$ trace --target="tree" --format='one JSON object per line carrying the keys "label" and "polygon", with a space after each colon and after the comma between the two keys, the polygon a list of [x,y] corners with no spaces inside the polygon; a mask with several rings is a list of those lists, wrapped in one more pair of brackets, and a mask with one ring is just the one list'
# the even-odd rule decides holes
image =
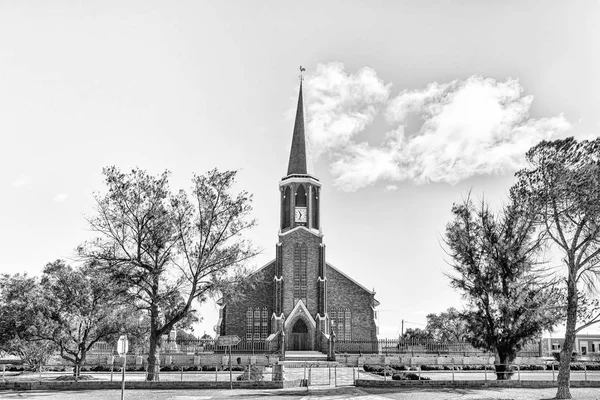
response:
{"label": "tree", "polygon": [[60,259],[45,266],[40,284],[44,293],[45,306],[43,310],[44,326],[38,328],[36,336],[54,343],[58,349],[62,358],[71,362],[76,366],[76,374],[85,363],[87,353],[97,341],[115,341],[122,331],[137,329],[139,317],[129,303],[129,297],[122,286],[110,280],[109,276],[89,265],[73,268]]}
{"label": "tree", "polygon": [[176,342],[178,344],[185,343],[191,341],[196,341],[199,339],[192,333],[190,333],[183,330],[179,330],[177,331]]}
{"label": "tree", "polygon": [[44,361],[45,350],[57,349],[62,358],[73,363],[77,375],[85,361],[87,353],[96,342],[116,340],[122,328],[128,323],[135,323],[135,315],[121,289],[109,281],[107,276],[87,266],[76,268],[66,265],[61,259],[46,265],[40,280],[20,275],[7,276],[2,280],[3,305],[2,313],[8,320],[11,326],[7,332],[12,335],[12,340],[18,347],[19,354],[26,360],[37,359],[40,363]]}
{"label": "tree", "polygon": [[421,342],[431,340],[434,338],[429,331],[418,328],[407,328],[402,336],[401,336],[400,340],[409,340]]}
{"label": "tree", "polygon": [[255,254],[250,245],[241,237],[245,230],[254,226],[255,220],[249,220],[252,197],[245,190],[236,195],[232,194],[236,171],[220,172],[213,170],[201,176],[194,176],[191,197],[184,190],[175,195],[170,192],[167,172],[155,177],[137,168],[127,174],[121,173],[115,166],[103,169],[108,190],[105,195],[96,195],[96,215],[89,220],[90,226],[98,235],[96,239],[79,247],[79,253],[83,258],[94,262],[110,274],[113,280],[128,286],[137,306],[148,313],[150,321],[150,344],[147,380],[155,380],[157,376],[161,337],[178,324],[186,325],[194,317],[192,305],[194,301],[203,302],[208,295],[219,289],[235,269]]}
{"label": "tree", "polygon": [[463,320],[459,311],[452,307],[450,307],[445,311],[438,314],[431,313],[426,316],[427,323],[426,330],[431,333],[432,337],[436,340],[442,342],[460,342],[466,340],[467,334],[465,321]]}
{"label": "tree", "polygon": [[462,204],[454,205],[452,211],[454,218],[446,227],[446,240],[455,275],[448,275],[454,288],[460,290],[467,301],[468,308],[462,315],[467,331],[467,338],[472,345],[496,353],[496,372],[498,380],[510,379],[511,373],[505,369],[516,357],[517,353],[528,341],[540,337],[543,331],[552,328],[560,317],[560,313],[551,308],[556,291],[547,285],[540,276],[537,266],[537,257],[542,249],[542,238],[536,236],[535,225],[528,210],[513,204],[506,206],[501,216],[495,217],[484,202],[476,209],[468,198]]}
{"label": "tree", "polygon": [[574,347],[575,334],[582,329],[600,321],[600,311],[585,313],[587,319],[577,326],[581,293],[594,293],[600,272],[600,143],[600,139],[578,142],[571,137],[563,140],[543,141],[528,151],[526,156],[529,166],[517,172],[516,176],[518,180],[511,190],[511,198],[536,210],[539,224],[564,256],[564,274],[566,285],[566,319],[565,342],[561,353],[558,380],[557,399],[570,399],[570,360]]}
{"label": "tree", "polygon": [[43,294],[38,280],[34,277],[30,277],[24,274],[5,275],[0,276],[0,351],[19,357],[27,364],[32,366],[45,364],[56,348],[52,342],[34,337],[36,327],[43,326],[44,322],[41,318],[44,303]]}

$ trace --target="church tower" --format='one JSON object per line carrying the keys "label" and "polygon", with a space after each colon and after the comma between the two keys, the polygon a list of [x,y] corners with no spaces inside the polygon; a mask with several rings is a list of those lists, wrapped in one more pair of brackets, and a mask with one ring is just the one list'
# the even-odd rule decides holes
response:
{"label": "church tower", "polygon": [[372,351],[372,343],[377,340],[377,318],[375,292],[368,289],[326,261],[321,220],[321,197],[322,183],[312,173],[305,131],[303,101],[303,83],[301,78],[297,106],[286,175],[279,181],[279,210],[272,210],[280,215],[275,258],[253,273],[254,284],[245,289],[243,295],[229,294],[219,300],[219,319],[215,328],[217,335],[236,335],[243,339],[247,349],[268,349],[276,342],[278,346],[284,344],[280,351],[314,350],[328,353],[328,357],[333,357],[332,337],[337,347],[345,343],[363,342],[366,350]]}
{"label": "church tower", "polygon": [[273,328],[286,332],[288,350],[311,350],[319,347],[320,332],[327,333],[327,287],[325,253],[325,246],[322,241],[322,233],[320,221],[320,206],[321,184],[318,179],[311,174],[304,125],[302,84],[301,80],[287,173],[279,183],[280,195],[280,218],[279,241],[276,248],[276,264],[274,282],[274,319]]}

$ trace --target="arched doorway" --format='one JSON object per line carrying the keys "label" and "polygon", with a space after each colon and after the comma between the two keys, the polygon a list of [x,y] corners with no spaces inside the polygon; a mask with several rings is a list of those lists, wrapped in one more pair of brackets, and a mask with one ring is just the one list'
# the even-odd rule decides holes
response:
{"label": "arched doorway", "polygon": [[302,319],[298,319],[296,323],[293,326],[291,336],[291,350],[295,350],[299,351],[304,350],[308,350],[309,343],[309,339],[308,328],[305,323]]}

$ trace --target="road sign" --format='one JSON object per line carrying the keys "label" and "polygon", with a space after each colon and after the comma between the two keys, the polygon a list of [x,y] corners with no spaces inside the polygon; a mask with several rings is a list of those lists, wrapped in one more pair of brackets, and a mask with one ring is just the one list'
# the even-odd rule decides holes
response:
{"label": "road sign", "polygon": [[127,335],[121,335],[118,341],[117,346],[117,351],[119,355],[121,357],[127,354],[128,350],[128,342]]}
{"label": "road sign", "polygon": [[217,345],[222,346],[234,346],[236,345],[240,342],[240,338],[236,335],[230,335],[226,336],[219,336],[217,340]]}

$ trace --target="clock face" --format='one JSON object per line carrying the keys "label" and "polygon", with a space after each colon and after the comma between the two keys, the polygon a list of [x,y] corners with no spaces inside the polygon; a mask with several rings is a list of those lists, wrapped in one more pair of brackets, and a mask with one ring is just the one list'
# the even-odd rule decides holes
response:
{"label": "clock face", "polygon": [[296,207],[295,210],[295,222],[297,222],[306,223],[307,219],[307,211],[306,207]]}

